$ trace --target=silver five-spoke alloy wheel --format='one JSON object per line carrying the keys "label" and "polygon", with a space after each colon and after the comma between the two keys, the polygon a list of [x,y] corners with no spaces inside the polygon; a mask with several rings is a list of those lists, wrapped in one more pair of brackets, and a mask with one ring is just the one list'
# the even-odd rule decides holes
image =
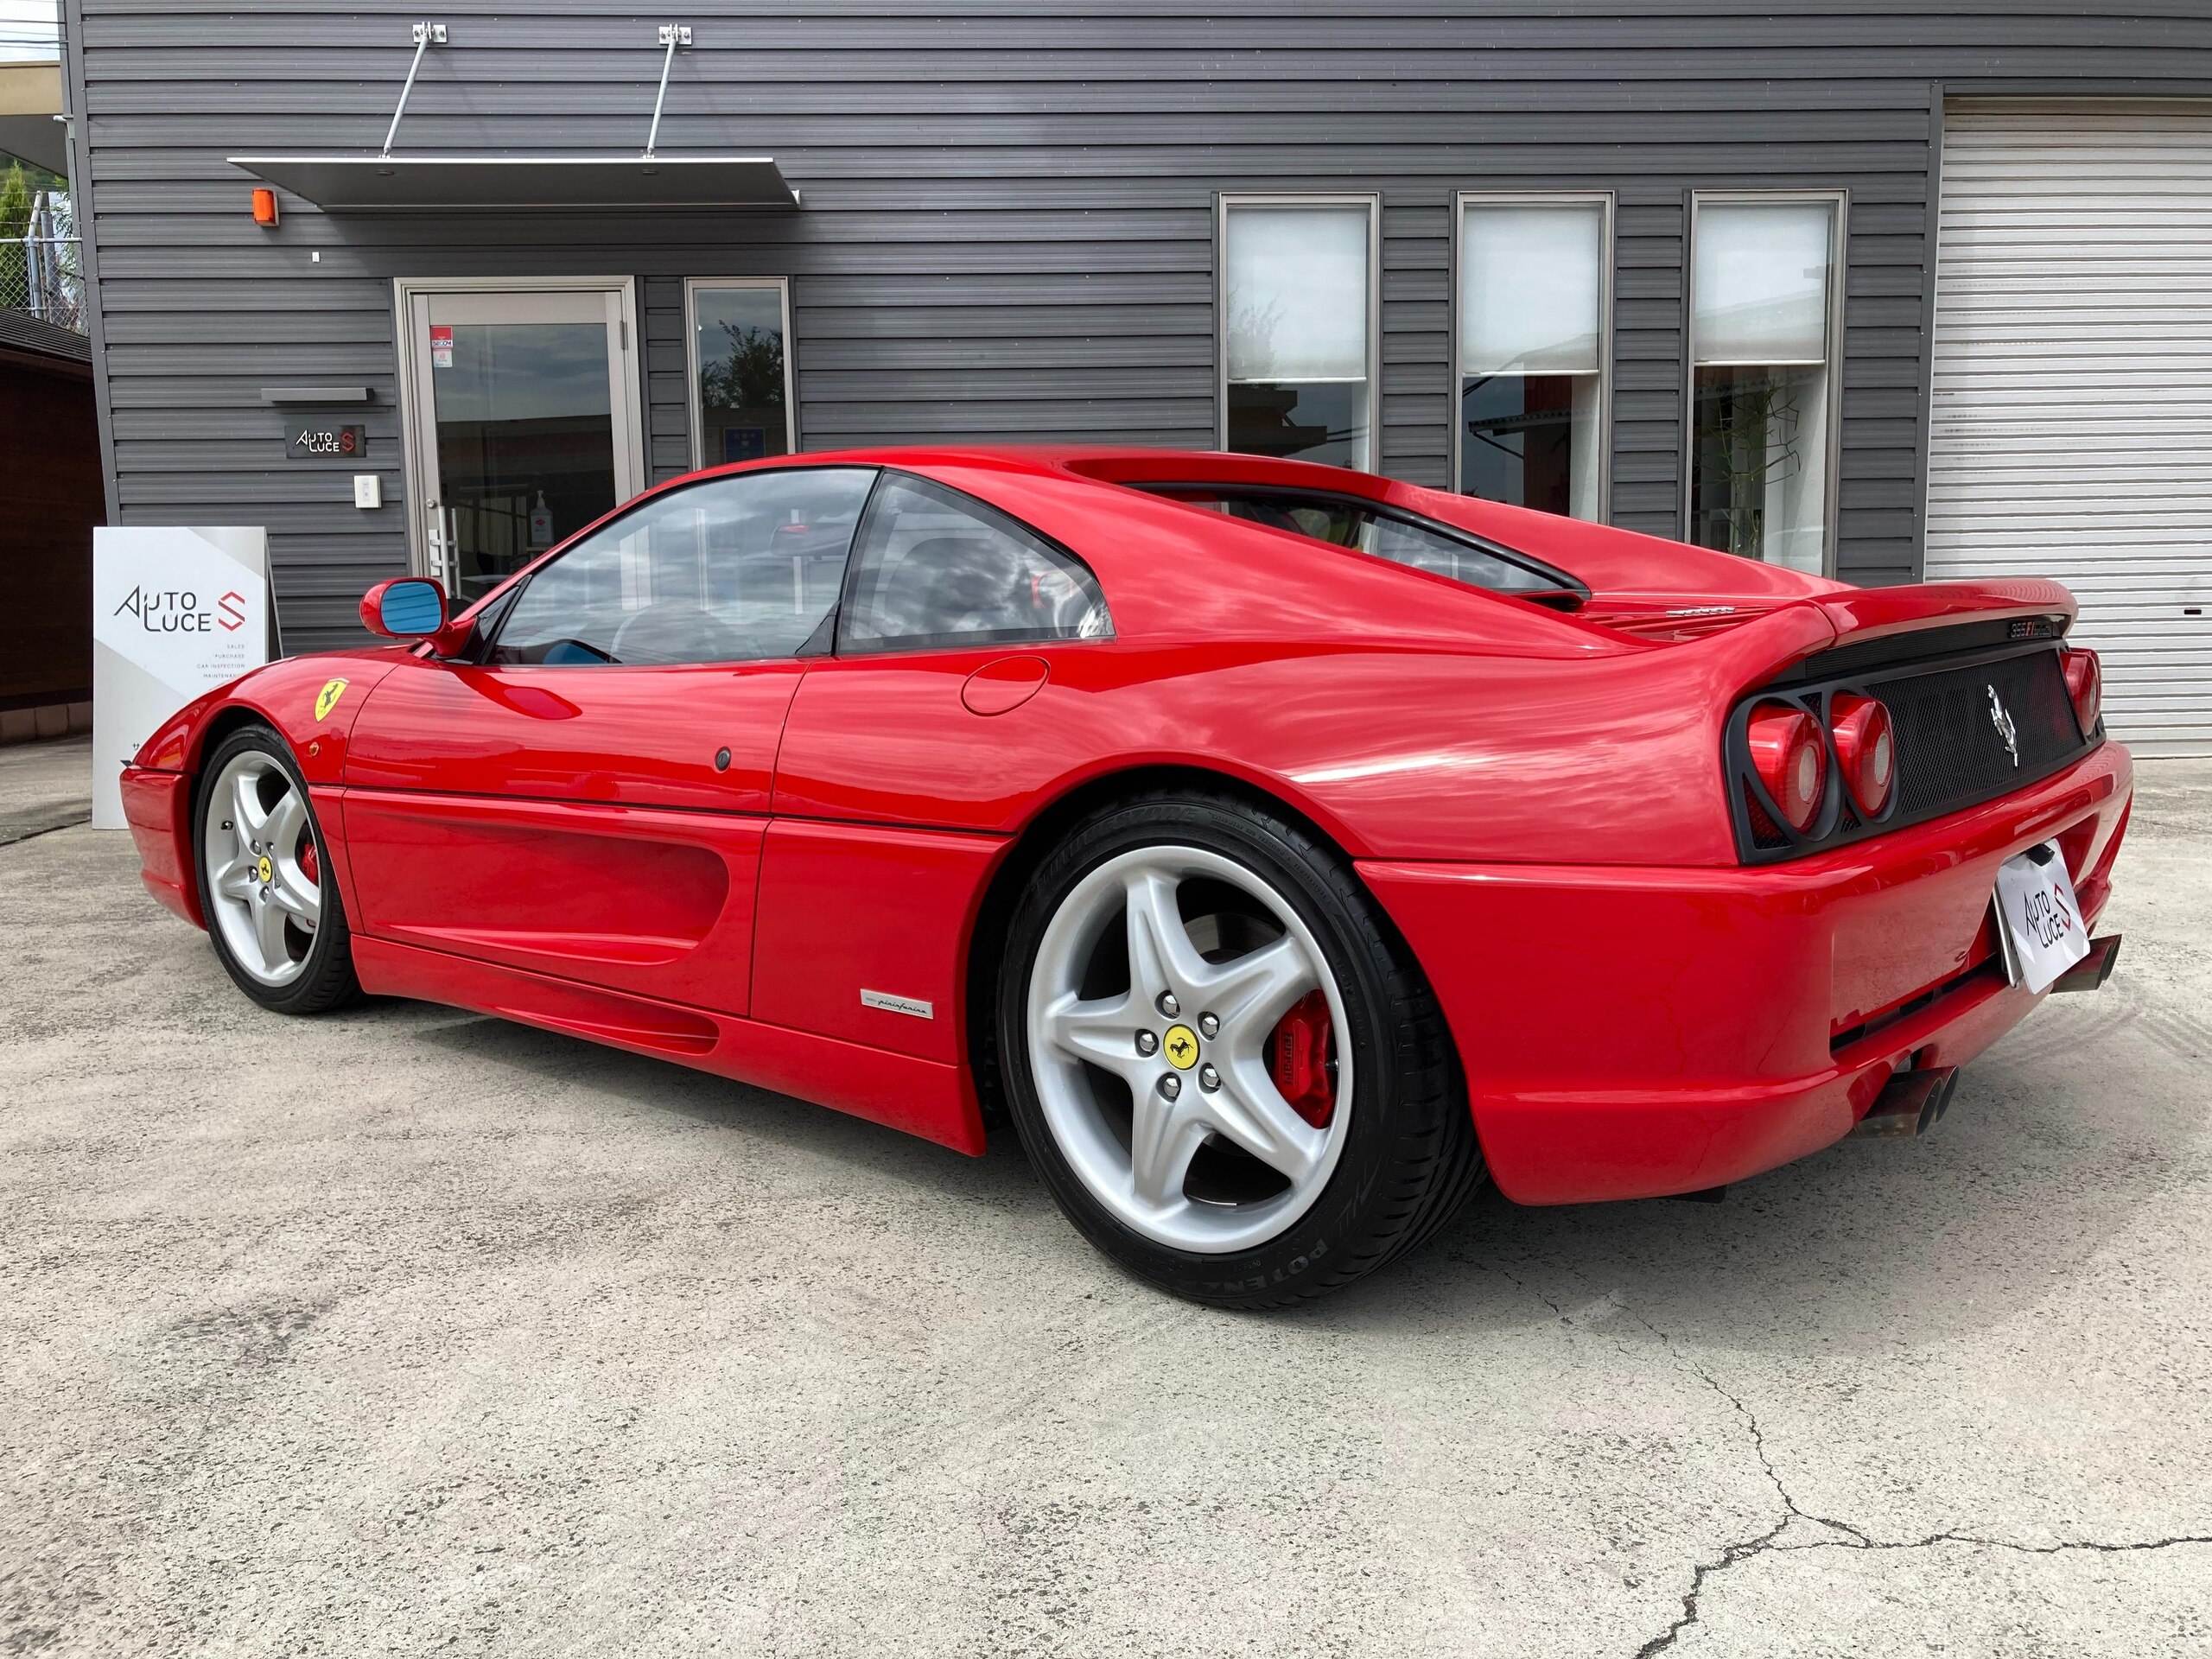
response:
{"label": "silver five-spoke alloy wheel", "polygon": [[[1285,1099],[1269,1061],[1269,1044],[1283,1016],[1317,990],[1325,996],[1333,1032],[1350,1030],[1338,988],[1313,933],[1284,899],[1239,862],[1198,848],[1161,845],[1137,849],[1105,861],[1076,884],[1046,924],[1034,962],[1025,1016],[1029,1056],[1041,1110],[1057,1146],[1090,1194],[1128,1228],[1157,1243],[1194,1253],[1219,1254],[1249,1249],[1276,1236],[1304,1213],[1328,1184],[1344,1145],[1354,1097],[1351,1057],[1340,1043],[1329,1088],[1334,1108],[1318,1126]],[[1273,1173],[1272,1190],[1238,1202],[1191,1191],[1193,1164],[1211,1146],[1249,1158]],[[1192,880],[1232,889],[1249,904],[1251,925],[1194,933],[1178,893]],[[1114,929],[1124,930],[1127,990],[1097,985],[1099,957],[1115,952]],[[1127,1114],[1112,1088],[1101,1089],[1091,1067],[1127,1085]]]}
{"label": "silver five-spoke alloy wheel", "polygon": [[238,967],[257,982],[272,988],[288,985],[302,972],[321,919],[321,871],[308,830],[306,802],[284,770],[266,753],[248,750],[232,757],[205,796],[201,844],[213,924]]}

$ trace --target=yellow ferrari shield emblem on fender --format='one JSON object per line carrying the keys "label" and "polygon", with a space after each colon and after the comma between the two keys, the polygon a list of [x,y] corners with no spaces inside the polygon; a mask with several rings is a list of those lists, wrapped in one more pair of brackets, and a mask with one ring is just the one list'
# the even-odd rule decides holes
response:
{"label": "yellow ferrari shield emblem on fender", "polygon": [[1198,1038],[1188,1026],[1178,1024],[1169,1027],[1162,1040],[1162,1052],[1173,1065],[1180,1070],[1188,1070],[1197,1060],[1199,1051]]}
{"label": "yellow ferrari shield emblem on fender", "polygon": [[322,686],[316,698],[315,707],[315,716],[317,721],[327,720],[347,688],[348,682],[343,678],[332,678]]}

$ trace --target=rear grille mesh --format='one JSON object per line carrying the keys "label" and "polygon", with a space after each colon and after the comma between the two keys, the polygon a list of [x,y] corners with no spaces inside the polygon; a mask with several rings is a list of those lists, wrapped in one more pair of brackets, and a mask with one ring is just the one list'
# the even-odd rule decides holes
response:
{"label": "rear grille mesh", "polygon": [[[2056,652],[2046,650],[1962,668],[1878,680],[1868,690],[1888,705],[1894,722],[1899,813],[1909,818],[1931,815],[2042,776],[2082,746]],[[2015,747],[2008,747],[2001,728],[2009,722]]]}

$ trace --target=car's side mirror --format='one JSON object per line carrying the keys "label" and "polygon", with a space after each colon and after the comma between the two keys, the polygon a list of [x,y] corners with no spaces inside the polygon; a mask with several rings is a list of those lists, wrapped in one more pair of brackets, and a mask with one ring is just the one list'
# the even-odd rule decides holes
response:
{"label": "car's side mirror", "polygon": [[385,581],[370,588],[360,602],[361,622],[373,633],[391,639],[419,639],[433,637],[443,631],[447,621],[447,599],[441,583],[430,579],[410,577]]}
{"label": "car's side mirror", "polygon": [[451,659],[465,650],[476,629],[473,620],[450,619],[443,586],[435,580],[411,577],[391,580],[374,586],[364,595],[360,607],[361,620],[371,632],[391,639],[429,640],[435,658]]}

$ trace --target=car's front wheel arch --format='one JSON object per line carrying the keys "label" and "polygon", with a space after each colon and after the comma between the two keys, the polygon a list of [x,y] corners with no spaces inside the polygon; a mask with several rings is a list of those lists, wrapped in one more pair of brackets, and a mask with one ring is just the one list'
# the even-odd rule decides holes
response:
{"label": "car's front wheel arch", "polygon": [[243,709],[202,747],[200,763],[190,779],[189,852],[195,893],[217,959],[241,991],[264,1008],[288,1014],[315,1014],[346,1005],[361,995],[352,958],[351,932],[325,834],[296,754],[284,735],[256,711]]}

